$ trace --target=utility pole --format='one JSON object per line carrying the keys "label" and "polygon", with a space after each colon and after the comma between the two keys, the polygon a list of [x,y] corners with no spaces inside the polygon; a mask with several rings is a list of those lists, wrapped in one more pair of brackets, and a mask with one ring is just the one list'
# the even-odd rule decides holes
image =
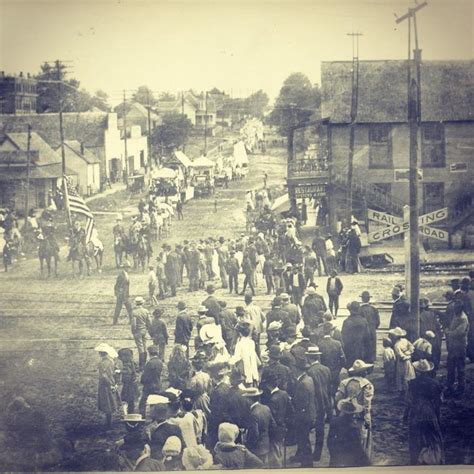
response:
{"label": "utility pole", "polygon": [[[60,143],[62,163],[62,178],[63,196],[65,197],[67,195],[66,170],[66,161],[64,143],[63,115],[62,92],[62,81],[61,62],[58,60],[55,61],[57,73],[58,87],[58,103],[59,121],[60,139]],[[72,223],[70,211],[68,204],[65,207],[70,231],[72,228]]]}
{"label": "utility pole", "polygon": [[[418,133],[421,120],[421,74],[420,70],[421,52],[419,48],[416,15],[419,10],[426,6],[428,2],[424,2],[409,9],[407,13],[396,20],[397,25],[403,21],[408,19],[408,71],[407,75],[408,103],[408,119],[410,130],[409,183],[409,221],[410,227],[408,243],[410,247],[405,249],[407,289],[409,293],[411,318],[414,324],[415,337],[419,336],[420,327],[419,308],[420,273],[418,226]],[[413,20],[413,27],[415,42],[414,58],[415,74],[411,72],[412,65],[411,60],[411,20]]]}
{"label": "utility pole", "polygon": [[[182,127],[184,127],[184,91],[182,91],[181,94],[181,119]],[[185,151],[185,145],[184,141],[185,141],[183,138],[183,154]]]}
{"label": "utility pole", "polygon": [[151,184],[152,159],[151,142],[151,111],[150,96],[148,88],[147,90],[147,124],[148,132],[147,136],[148,154],[147,166],[148,174],[148,184]]}
{"label": "utility pole", "polygon": [[128,140],[127,133],[127,122],[126,118],[127,114],[126,92],[127,91],[123,90],[123,116],[124,136],[124,140],[125,170],[125,174],[124,179],[127,189],[128,187],[129,168],[128,163],[128,157],[127,138]]}
{"label": "utility pole", "polygon": [[208,119],[207,115],[208,111],[208,93],[206,90],[205,97],[205,120],[204,139],[204,156],[207,156],[207,127]]}
{"label": "utility pole", "polygon": [[27,126],[28,133],[27,138],[27,167],[26,184],[25,207],[25,222],[24,227],[26,231],[28,223],[29,203],[29,199],[30,177],[30,161],[31,139],[31,126],[29,123]]}
{"label": "utility pole", "polygon": [[353,198],[352,194],[353,182],[353,161],[355,141],[355,126],[357,117],[359,82],[359,38],[363,34],[359,32],[346,34],[352,37],[352,51],[353,55],[352,64],[352,81],[351,102],[350,125],[348,168],[347,199],[347,224],[350,225],[353,213]]}

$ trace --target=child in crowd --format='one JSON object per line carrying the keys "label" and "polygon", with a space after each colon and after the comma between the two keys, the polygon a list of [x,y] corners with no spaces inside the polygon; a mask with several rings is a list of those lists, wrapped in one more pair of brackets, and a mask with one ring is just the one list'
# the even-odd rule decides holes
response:
{"label": "child in crowd", "polygon": [[137,367],[135,362],[133,360],[133,351],[128,348],[123,348],[118,351],[118,357],[122,363],[121,372],[121,380],[122,384],[121,399],[123,403],[127,403],[127,413],[135,413],[135,405],[139,394],[138,387]]}
{"label": "child in crowd", "polygon": [[393,391],[395,388],[396,379],[395,381],[396,373],[396,356],[393,347],[392,341],[387,337],[383,339],[383,360],[384,374],[386,386],[389,391]]}

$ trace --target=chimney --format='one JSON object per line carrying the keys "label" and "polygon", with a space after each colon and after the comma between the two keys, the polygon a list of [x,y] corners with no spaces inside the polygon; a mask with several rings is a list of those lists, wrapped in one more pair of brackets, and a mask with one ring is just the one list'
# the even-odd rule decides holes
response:
{"label": "chimney", "polygon": [[23,77],[23,72],[20,72],[19,77]]}
{"label": "chimney", "polygon": [[82,142],[80,142],[80,152],[83,156],[84,154],[84,149],[85,151],[84,144],[83,142]]}

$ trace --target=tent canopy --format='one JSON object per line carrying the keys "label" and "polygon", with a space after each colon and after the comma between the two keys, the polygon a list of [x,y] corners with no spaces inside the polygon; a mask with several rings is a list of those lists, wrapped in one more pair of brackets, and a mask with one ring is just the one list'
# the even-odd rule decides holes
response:
{"label": "tent canopy", "polygon": [[234,149],[233,152],[234,157],[235,165],[239,165],[241,166],[244,164],[248,164],[249,162],[247,154],[244,143],[240,141],[234,145]]}
{"label": "tent canopy", "polygon": [[191,161],[183,152],[178,150],[174,152],[176,159],[186,168],[187,168],[193,165]]}
{"label": "tent canopy", "polygon": [[152,177],[154,179],[172,179],[176,178],[176,171],[173,170],[165,167],[166,168],[156,169],[158,170],[153,170]]}
{"label": "tent canopy", "polygon": [[192,167],[197,168],[214,168],[215,164],[215,163],[206,157],[202,156],[192,162]]}

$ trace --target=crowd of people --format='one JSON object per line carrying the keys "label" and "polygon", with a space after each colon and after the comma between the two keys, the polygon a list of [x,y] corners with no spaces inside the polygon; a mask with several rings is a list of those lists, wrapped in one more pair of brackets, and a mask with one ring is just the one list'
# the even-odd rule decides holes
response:
{"label": "crowd of people", "polygon": [[[199,241],[184,241],[173,248],[165,243],[155,266],[151,266],[148,282],[148,310],[143,296],[131,301],[127,261],[122,265],[115,286],[117,303],[113,324],[118,324],[124,304],[138,354],[138,366],[112,348],[101,349],[101,367],[106,363],[108,375],[104,386],[99,385],[109,403],[98,407],[107,414],[107,423],[111,424],[113,412],[125,402],[127,407],[123,420],[128,432],[118,450],[126,465],[138,469],[142,460],[164,469],[189,469],[189,458],[195,459],[191,469],[216,466],[224,468],[281,467],[291,464],[309,467],[320,461],[323,447],[327,446],[331,466],[351,466],[370,465],[372,461],[372,401],[376,393],[370,377],[377,359],[377,332],[381,318],[368,290],[347,305],[349,313],[340,330],[333,322],[339,311],[339,298],[344,289],[338,259],[321,255],[321,246],[327,250],[326,239],[317,232],[312,246],[303,246],[294,232],[295,222],[287,218],[281,224],[293,237],[281,242],[278,234],[253,231],[236,239],[210,238]],[[434,311],[425,297],[420,300],[420,329],[414,327],[402,284],[392,288],[393,310],[381,355],[386,384],[385,390],[404,410],[403,420],[409,425],[410,464],[444,464],[444,452],[440,406],[447,397],[461,397],[465,387],[464,365],[466,356],[474,358],[473,291],[472,275],[452,282],[452,290],[446,292],[447,307],[444,312]],[[205,289],[208,295],[194,313],[184,299],[178,302],[175,320],[158,302],[168,295],[175,296],[177,288],[184,286],[184,275],[188,278],[190,292]],[[267,294],[274,294],[270,311],[266,312],[254,301],[256,282],[264,282]],[[243,296],[242,304],[230,310],[224,297],[216,298],[215,281],[230,292]],[[435,376],[441,365],[442,342],[445,338],[447,351],[447,385],[443,387]],[[319,291],[314,275],[328,275],[325,292]],[[296,446],[296,452],[287,458],[287,448]],[[174,337],[172,348],[168,348],[172,330]],[[354,222],[349,234],[357,234]],[[244,275],[243,286],[239,280],[241,269]]]}

